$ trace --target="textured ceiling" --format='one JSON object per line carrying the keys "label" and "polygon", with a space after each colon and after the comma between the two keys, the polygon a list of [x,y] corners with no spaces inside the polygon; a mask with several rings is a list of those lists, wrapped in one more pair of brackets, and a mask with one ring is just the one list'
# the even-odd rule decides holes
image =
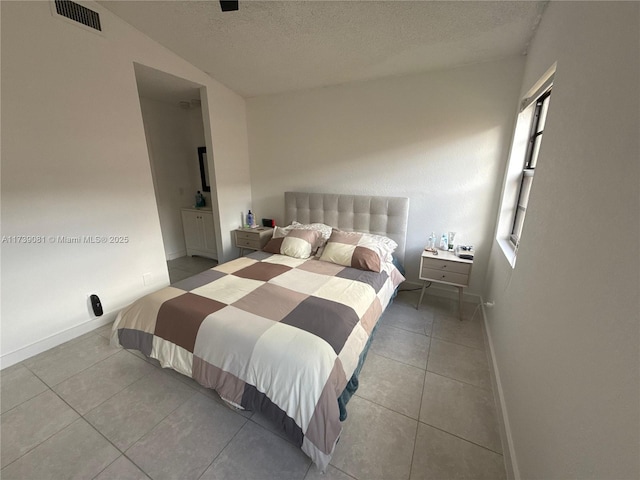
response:
{"label": "textured ceiling", "polygon": [[218,1],[121,1],[105,0],[98,3],[241,95],[249,97],[453,67],[471,63],[483,62],[525,53],[546,2],[520,1],[481,2],[449,1],[262,1],[240,0],[239,12],[221,12]]}

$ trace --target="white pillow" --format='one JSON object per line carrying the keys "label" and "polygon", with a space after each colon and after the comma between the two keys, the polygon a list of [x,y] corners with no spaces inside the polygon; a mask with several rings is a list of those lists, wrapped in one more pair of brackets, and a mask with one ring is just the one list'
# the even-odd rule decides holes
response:
{"label": "white pillow", "polygon": [[395,251],[398,245],[394,240],[386,236],[368,233],[363,233],[363,235],[368,237],[372,239],[381,249],[385,254],[385,259],[388,263],[393,261],[392,255]]}
{"label": "white pillow", "polygon": [[287,234],[294,228],[291,224],[290,226],[284,227],[275,226],[272,238],[281,238],[287,236]]}
{"label": "white pillow", "polygon": [[332,227],[321,223],[303,224],[293,220],[291,227],[293,229],[318,231],[321,235],[318,240],[315,246],[314,252],[323,247],[328,240],[331,235]]}
{"label": "white pillow", "polygon": [[328,225],[320,223],[304,224],[300,223],[296,221],[292,221],[292,225],[295,229],[299,229],[312,230],[321,231],[322,237],[326,242],[330,238],[332,231],[332,227]]}

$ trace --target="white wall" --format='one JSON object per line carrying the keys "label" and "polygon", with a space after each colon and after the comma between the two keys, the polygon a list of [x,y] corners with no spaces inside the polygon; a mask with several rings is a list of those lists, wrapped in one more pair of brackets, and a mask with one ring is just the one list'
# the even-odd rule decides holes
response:
{"label": "white wall", "polygon": [[167,261],[187,254],[181,216],[181,208],[194,206],[196,191],[202,190],[200,177],[197,147],[204,145],[204,137],[202,121],[202,113],[200,108],[183,109],[179,105],[141,97],[140,102],[151,165],[164,249]]}
{"label": "white wall", "polygon": [[494,309],[487,309],[487,319],[510,428],[511,453],[516,459],[515,477],[530,479],[636,479],[640,477],[639,316],[639,157],[639,57],[640,5],[636,2],[551,2],[547,7],[527,58],[522,93],[526,92],[556,60],[557,68],[547,122],[515,269],[511,269],[497,243],[493,244],[484,298],[496,301]]}
{"label": "white wall", "polygon": [[521,57],[445,71],[356,83],[288,94],[259,97],[247,100],[249,128],[253,209],[257,218],[272,217],[282,223],[284,212],[283,192],[288,190],[317,192],[406,196],[410,198],[409,224],[405,264],[409,280],[417,281],[420,255],[432,230],[439,234],[450,230],[460,232],[460,241],[476,245],[477,255],[472,274],[470,290],[479,292],[484,278],[494,225],[501,179],[515,113],[524,61]]}
{"label": "white wall", "polygon": [[[201,92],[206,144],[213,151],[211,168],[224,188],[218,190],[214,211],[227,231],[237,225],[235,212],[245,208],[250,200],[248,150],[244,100],[190,64],[126,24],[95,3],[85,4],[100,13],[104,35],[95,34],[50,15],[50,2],[1,2],[2,40],[2,234],[55,236],[98,235],[128,236],[128,244],[63,244],[48,242],[36,245],[2,244],[2,365],[6,366],[93,328],[138,296],[169,283],[134,72],[133,61],[206,86]],[[95,321],[87,305],[87,293],[97,293],[102,299],[106,315]],[[228,257],[235,254],[228,235],[218,239]],[[152,283],[143,286],[142,274],[151,273]]]}

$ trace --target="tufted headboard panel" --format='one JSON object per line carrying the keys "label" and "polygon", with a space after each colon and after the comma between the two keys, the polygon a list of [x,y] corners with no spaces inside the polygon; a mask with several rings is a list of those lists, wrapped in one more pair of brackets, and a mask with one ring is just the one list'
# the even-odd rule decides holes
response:
{"label": "tufted headboard panel", "polygon": [[303,223],[323,223],[347,231],[354,231],[385,235],[398,243],[398,247],[395,253],[396,257],[404,264],[404,260],[409,204],[409,199],[404,197],[392,197],[353,195],[289,192],[285,192],[285,221],[288,226],[293,220]]}

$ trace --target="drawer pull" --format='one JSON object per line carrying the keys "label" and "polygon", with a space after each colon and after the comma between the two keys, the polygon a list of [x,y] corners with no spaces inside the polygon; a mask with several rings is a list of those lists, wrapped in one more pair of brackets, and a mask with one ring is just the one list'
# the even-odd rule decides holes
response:
{"label": "drawer pull", "polygon": [[424,259],[423,257],[422,266],[423,269],[429,269],[441,271],[445,271],[459,274],[468,275],[471,270],[471,264],[458,262],[454,262],[446,260],[434,259]]}

